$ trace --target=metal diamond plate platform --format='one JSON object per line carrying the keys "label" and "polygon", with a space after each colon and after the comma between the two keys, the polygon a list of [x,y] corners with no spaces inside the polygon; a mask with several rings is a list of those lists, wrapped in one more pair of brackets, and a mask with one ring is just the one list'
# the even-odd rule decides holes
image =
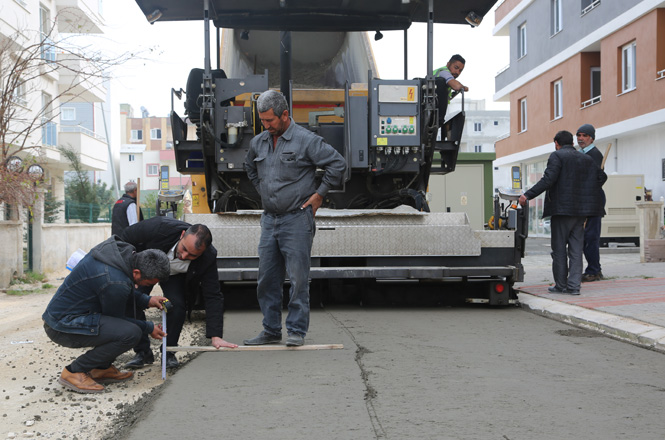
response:
{"label": "metal diamond plate platform", "polygon": [[[400,207],[393,210],[338,210],[320,209],[315,216],[317,229],[312,252],[312,257],[359,256],[478,256],[484,247],[505,247],[510,248],[514,246],[514,231],[473,231],[465,213],[423,213],[408,207]],[[213,235],[213,243],[217,249],[219,257],[256,257],[260,233],[260,221],[261,211],[240,211],[233,213],[209,214],[188,214],[184,220],[190,223],[202,223],[209,227]]]}

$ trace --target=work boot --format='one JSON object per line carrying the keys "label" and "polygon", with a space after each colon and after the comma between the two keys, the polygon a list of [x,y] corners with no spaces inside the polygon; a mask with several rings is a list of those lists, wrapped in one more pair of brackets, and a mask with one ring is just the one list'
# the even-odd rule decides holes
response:
{"label": "work boot", "polygon": [[104,391],[104,386],[99,384],[92,379],[88,373],[81,372],[77,373],[72,373],[65,367],[62,372],[58,382],[65,387],[75,392],[84,394],[91,393],[100,393]]}
{"label": "work boot", "polygon": [[300,335],[295,333],[290,333],[286,341],[286,346],[293,347],[297,346],[301,346],[304,344],[304,340],[303,336]]}
{"label": "work boot", "polygon": [[180,367],[179,366],[179,362],[174,352],[167,352],[166,355],[166,368],[171,369]]}
{"label": "work boot", "polygon": [[282,338],[281,334],[279,335],[274,335],[269,333],[263,330],[256,338],[248,339],[243,341],[245,345],[262,345],[275,343],[279,343]]}
{"label": "work boot", "polygon": [[591,282],[596,281],[604,279],[603,278],[602,272],[598,272],[600,273],[594,275],[590,274],[583,274],[582,281],[583,282]]}
{"label": "work boot", "polygon": [[564,293],[564,289],[561,289],[555,286],[552,286],[548,287],[548,292],[553,293]]}
{"label": "work boot", "polygon": [[133,377],[133,373],[124,371],[123,372],[119,371],[114,365],[106,369],[94,369],[90,371],[90,377],[97,382],[102,384],[107,383],[113,383],[120,382],[131,379]]}
{"label": "work boot", "polygon": [[152,351],[142,353],[136,353],[133,359],[132,359],[123,366],[123,368],[130,369],[138,369],[142,368],[146,365],[152,364],[154,361],[154,356]]}

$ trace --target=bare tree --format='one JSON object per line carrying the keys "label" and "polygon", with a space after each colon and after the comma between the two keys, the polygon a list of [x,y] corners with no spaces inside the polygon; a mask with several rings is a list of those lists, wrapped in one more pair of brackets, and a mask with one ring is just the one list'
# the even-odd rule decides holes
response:
{"label": "bare tree", "polygon": [[[55,121],[59,116],[60,105],[75,100],[81,101],[81,95],[90,89],[102,87],[110,69],[137,55],[128,53],[108,58],[93,46],[76,44],[80,39],[76,34],[56,34],[57,16],[47,29],[33,30],[21,29],[8,36],[0,36],[0,201],[15,205],[32,205],[42,184],[39,163],[43,163],[48,149],[55,151],[57,146],[50,142],[55,136]],[[57,78],[57,87],[51,89],[57,91],[52,94],[44,93],[45,85]]]}

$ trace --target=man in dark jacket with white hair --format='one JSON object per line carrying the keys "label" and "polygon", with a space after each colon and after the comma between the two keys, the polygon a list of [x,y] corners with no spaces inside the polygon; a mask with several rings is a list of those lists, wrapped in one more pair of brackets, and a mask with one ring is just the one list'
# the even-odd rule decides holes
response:
{"label": "man in dark jacket with white hair", "polygon": [[554,141],[556,151],[550,155],[542,179],[520,197],[519,203],[524,206],[527,200],[534,198],[546,190],[543,217],[551,216],[551,242],[553,263],[552,268],[555,285],[547,289],[552,293],[566,293],[579,296],[582,276],[583,261],[582,256],[584,244],[584,222],[586,217],[600,215],[603,210],[602,200],[598,196],[600,189],[607,179],[606,174],[596,165],[591,157],[580,153],[573,147],[573,135],[567,131],[561,131],[556,134]]}

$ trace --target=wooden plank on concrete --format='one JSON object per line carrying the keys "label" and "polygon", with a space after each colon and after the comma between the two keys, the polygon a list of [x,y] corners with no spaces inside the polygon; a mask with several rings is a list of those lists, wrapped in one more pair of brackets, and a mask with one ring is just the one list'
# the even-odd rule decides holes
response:
{"label": "wooden plank on concrete", "polygon": [[229,352],[252,351],[283,351],[287,350],[292,351],[315,350],[325,350],[342,349],[344,348],[343,344],[304,345],[291,347],[284,345],[275,345],[245,346],[239,346],[236,348],[228,348],[224,347],[217,349],[212,346],[187,346],[167,347],[167,351],[206,352]]}

